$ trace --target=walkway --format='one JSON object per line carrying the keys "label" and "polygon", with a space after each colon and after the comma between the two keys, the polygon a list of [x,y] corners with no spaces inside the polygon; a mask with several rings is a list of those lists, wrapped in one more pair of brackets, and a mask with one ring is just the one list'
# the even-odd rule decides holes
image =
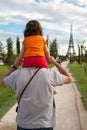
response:
{"label": "walkway", "polygon": [[[87,130],[87,112],[84,108],[81,100],[81,96],[77,89],[77,87],[74,82],[72,83],[71,83],[67,85],[67,84],[60,87],[56,87],[57,94],[55,95],[56,107],[57,123],[55,130]],[[0,126],[0,130],[16,130],[16,121],[15,123],[16,114],[15,110],[16,106],[13,106],[11,110],[1,119]],[[63,62],[62,65],[64,68],[68,68],[67,67],[68,62]],[[56,69],[55,67],[54,69]]]}
{"label": "walkway", "polygon": [[[77,85],[76,87],[75,83],[73,82],[72,83],[63,85],[64,86],[58,87],[56,88],[57,94],[55,96],[56,103],[57,113],[57,124],[55,130],[87,130],[87,111],[85,109],[81,100],[81,96],[78,90],[77,89]],[[67,67],[68,62],[63,62],[62,65],[65,69],[66,67],[68,72],[69,71]],[[76,81],[74,79],[73,79],[73,81]]]}

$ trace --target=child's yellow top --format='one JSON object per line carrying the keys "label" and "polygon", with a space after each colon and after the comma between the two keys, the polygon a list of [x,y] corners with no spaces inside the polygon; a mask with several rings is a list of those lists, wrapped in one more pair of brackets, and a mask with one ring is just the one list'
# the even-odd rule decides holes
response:
{"label": "child's yellow top", "polygon": [[47,43],[44,38],[40,35],[33,35],[31,36],[25,37],[22,44],[25,46],[25,50],[24,57],[29,56],[45,56],[44,51],[44,44],[46,44]]}

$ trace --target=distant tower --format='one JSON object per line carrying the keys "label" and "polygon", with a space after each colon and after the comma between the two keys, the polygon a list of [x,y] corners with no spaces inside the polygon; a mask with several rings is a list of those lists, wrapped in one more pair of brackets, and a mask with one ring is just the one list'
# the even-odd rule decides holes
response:
{"label": "distant tower", "polygon": [[74,56],[76,55],[74,47],[73,38],[72,29],[72,25],[71,23],[70,30],[70,37],[68,50],[66,55],[69,57]]}

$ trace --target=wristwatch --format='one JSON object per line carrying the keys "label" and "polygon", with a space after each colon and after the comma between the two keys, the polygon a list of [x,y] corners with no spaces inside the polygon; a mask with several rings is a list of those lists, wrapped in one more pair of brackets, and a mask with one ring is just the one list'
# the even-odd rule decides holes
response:
{"label": "wristwatch", "polygon": [[16,69],[18,68],[14,65],[11,65],[11,68]]}

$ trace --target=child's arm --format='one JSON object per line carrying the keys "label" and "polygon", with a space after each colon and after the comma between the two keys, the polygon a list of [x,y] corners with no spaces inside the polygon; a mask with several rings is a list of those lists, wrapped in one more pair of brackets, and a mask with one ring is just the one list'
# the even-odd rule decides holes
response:
{"label": "child's arm", "polygon": [[23,44],[19,55],[19,60],[22,60],[24,56],[25,48],[25,46]]}
{"label": "child's arm", "polygon": [[46,43],[44,47],[44,52],[47,60],[49,63],[50,59],[50,54],[47,46]]}

